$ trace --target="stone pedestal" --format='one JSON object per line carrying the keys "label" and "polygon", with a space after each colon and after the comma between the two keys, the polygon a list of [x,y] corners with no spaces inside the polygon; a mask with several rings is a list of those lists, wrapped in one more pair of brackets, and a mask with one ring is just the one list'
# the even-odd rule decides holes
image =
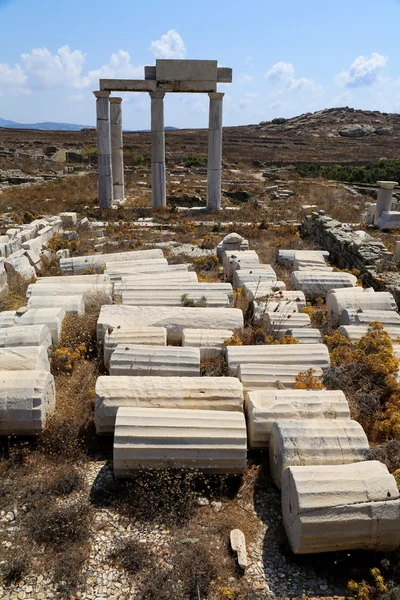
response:
{"label": "stone pedestal", "polygon": [[113,197],[113,182],[112,173],[111,150],[110,110],[109,97],[111,93],[102,91],[95,91],[94,94],[96,98],[97,130],[98,173],[98,186],[99,204],[100,208],[111,208]]}
{"label": "stone pedestal", "polygon": [[383,211],[391,211],[392,200],[393,192],[393,188],[397,185],[397,182],[385,181],[378,181],[379,188],[377,198],[376,210],[374,223],[376,224],[378,220],[381,216]]}
{"label": "stone pedestal", "polygon": [[113,184],[113,199],[115,200],[124,201],[124,177],[123,154],[122,116],[122,98],[116,97],[109,98],[110,104],[111,141],[112,170]]}
{"label": "stone pedestal", "polygon": [[166,207],[166,185],[165,162],[165,146],[164,123],[164,92],[150,92],[151,104],[151,133],[152,155],[152,204],[153,208]]}
{"label": "stone pedestal", "polygon": [[209,93],[210,102],[209,117],[209,130],[208,153],[208,182],[207,205],[210,210],[218,210],[221,206],[221,181],[222,159],[222,105],[223,93]]}

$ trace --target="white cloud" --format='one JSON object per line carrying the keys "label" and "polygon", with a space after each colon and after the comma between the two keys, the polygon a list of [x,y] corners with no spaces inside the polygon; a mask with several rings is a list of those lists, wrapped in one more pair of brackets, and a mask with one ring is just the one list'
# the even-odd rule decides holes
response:
{"label": "white cloud", "polygon": [[242,85],[253,82],[253,77],[247,74],[246,74],[243,73],[238,76],[238,83]]}
{"label": "white cloud", "polygon": [[88,75],[88,83],[93,83],[98,79],[102,78],[106,79],[117,78],[129,78],[127,79],[144,78],[144,67],[140,65],[135,67],[131,62],[130,54],[122,49],[117,52],[112,54],[108,63],[99,68],[100,69],[90,71]]}
{"label": "white cloud", "polygon": [[34,49],[28,54],[22,54],[21,59],[22,69],[27,75],[27,86],[36,89],[75,88],[80,88],[85,87],[88,83],[85,78],[80,77],[85,59],[84,55],[80,50],[71,51],[68,44],[58,49],[57,53],[53,55],[47,48],[38,48]]}
{"label": "white cloud", "polygon": [[0,63],[0,84],[6,85],[12,87],[20,87],[24,85],[27,79],[27,77],[20,66],[21,65],[15,65],[14,67],[10,67],[9,65],[4,63]]}
{"label": "white cloud", "polygon": [[[84,89],[90,86],[97,86],[97,80],[101,78],[143,78],[144,72],[142,65],[136,66],[132,64],[130,54],[123,50],[113,53],[107,63],[96,69],[84,74],[83,69],[85,61],[85,55],[79,50],[72,50],[66,45],[58,49],[57,54],[52,54],[46,47],[33,49],[30,53],[21,54],[21,62],[13,67],[0,63],[0,83],[11,88],[15,88],[20,92],[29,93],[30,90],[57,89],[65,88],[70,89]],[[80,94],[70,95],[70,101],[74,101],[74,97],[81,99]]]}
{"label": "white cloud", "polygon": [[150,50],[156,58],[165,59],[183,59],[186,55],[186,47],[184,41],[175,29],[171,29],[158,40],[152,42]]}
{"label": "white cloud", "polygon": [[360,56],[355,59],[348,70],[345,70],[335,76],[336,83],[350,87],[372,86],[375,83],[386,66],[388,61],[387,57],[376,52],[374,52],[370,57]]}
{"label": "white cloud", "polygon": [[290,88],[292,91],[299,90],[314,90],[315,86],[314,82],[311,80],[307,78],[303,77],[297,79],[293,78],[290,79]]}
{"label": "white cloud", "polygon": [[289,79],[294,77],[295,73],[295,70],[292,64],[281,61],[272,66],[266,74],[265,76],[268,80],[273,81],[285,81]]}
{"label": "white cloud", "polygon": [[315,84],[315,82],[309,78],[303,77],[296,78],[296,74],[295,69],[292,63],[283,62],[281,61],[272,66],[266,74],[265,76],[269,81],[277,86],[280,90],[281,95],[287,90],[294,92],[306,92],[313,95],[320,95],[324,89],[320,86]]}

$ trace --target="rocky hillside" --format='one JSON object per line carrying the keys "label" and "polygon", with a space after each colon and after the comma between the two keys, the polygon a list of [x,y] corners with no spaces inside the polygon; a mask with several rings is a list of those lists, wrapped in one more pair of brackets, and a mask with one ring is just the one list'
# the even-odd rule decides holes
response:
{"label": "rocky hillside", "polygon": [[321,137],[340,137],[361,138],[373,135],[383,136],[400,135],[400,114],[383,113],[376,111],[357,110],[353,108],[344,107],[326,109],[313,113],[305,113],[290,119],[276,118],[271,121],[262,122],[255,128],[270,133],[293,133],[297,135],[310,135]]}

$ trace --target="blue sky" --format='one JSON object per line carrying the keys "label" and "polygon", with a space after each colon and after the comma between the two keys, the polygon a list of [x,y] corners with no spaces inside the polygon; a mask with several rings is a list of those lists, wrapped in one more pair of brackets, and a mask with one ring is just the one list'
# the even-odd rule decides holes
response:
{"label": "blue sky", "polygon": [[[233,84],[218,86],[226,94],[224,102],[224,125],[234,125],[253,123],[281,116],[287,117],[328,107],[349,105],[358,108],[395,112],[400,112],[400,54],[398,32],[400,20],[400,0],[338,0],[331,2],[320,0],[204,0],[194,3],[187,0],[100,0],[85,2],[81,0],[0,0],[0,117],[22,122],[55,121],[95,124],[95,102],[92,91],[98,88],[98,77],[143,78],[143,66],[153,64],[156,58],[218,59],[219,65],[233,67]],[[165,124],[181,127],[205,127],[208,119],[207,95],[169,94],[165,101]],[[128,129],[148,128],[150,120],[148,94],[126,94],[123,105],[124,127]]]}

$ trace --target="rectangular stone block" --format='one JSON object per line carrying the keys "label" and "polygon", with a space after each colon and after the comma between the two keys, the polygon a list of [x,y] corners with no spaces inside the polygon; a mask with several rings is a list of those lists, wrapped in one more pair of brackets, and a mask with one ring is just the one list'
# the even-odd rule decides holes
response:
{"label": "rectangular stone block", "polygon": [[97,380],[95,389],[96,393],[94,416],[97,434],[113,433],[118,407],[162,408],[196,410],[234,411],[243,412],[243,388],[238,379],[229,377],[156,377],[141,376],[137,377],[127,376],[100,376]]}
{"label": "rectangular stone block", "polygon": [[110,376],[150,376],[169,377],[173,376],[200,377],[200,352],[198,348],[188,348],[168,346],[153,346],[120,344],[115,349],[110,358]]}
{"label": "rectangular stone block", "polygon": [[129,306],[115,305],[103,305],[101,309],[97,324],[97,341],[103,341],[105,332],[109,327],[166,327],[168,332],[168,342],[174,344],[180,344],[182,340],[182,332],[185,328],[208,329],[230,329],[235,330],[242,329],[244,324],[243,314],[242,310],[231,308],[202,308],[180,307]]}
{"label": "rectangular stone block", "polygon": [[282,482],[282,504],[283,520],[288,540],[294,554],[308,554],[356,550],[383,551],[395,551],[400,543],[400,506],[399,493],[394,477],[390,475],[385,465],[376,460],[343,465],[334,465],[290,467],[284,471]]}
{"label": "rectangular stone block", "polygon": [[134,477],[137,469],[195,469],[208,473],[241,475],[246,467],[247,450],[246,443],[246,426],[244,415],[238,412],[150,408],[120,408],[117,414],[114,441],[114,473],[116,477]]}
{"label": "rectangular stone block", "polygon": [[217,68],[218,62],[215,60],[187,60],[165,59],[156,59],[156,78],[158,82],[181,81],[217,82]]}

